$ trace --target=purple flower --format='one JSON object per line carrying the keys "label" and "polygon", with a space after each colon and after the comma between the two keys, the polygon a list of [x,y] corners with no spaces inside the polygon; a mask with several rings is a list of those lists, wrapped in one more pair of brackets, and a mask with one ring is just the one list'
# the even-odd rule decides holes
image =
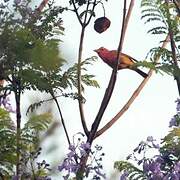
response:
{"label": "purple flower", "polygon": [[152,161],[149,165],[149,170],[156,173],[157,172],[161,171],[160,167],[160,163]]}
{"label": "purple flower", "polygon": [[144,161],[143,166],[143,170],[145,173],[149,172],[149,162],[148,161]]}
{"label": "purple flower", "polygon": [[68,171],[69,174],[71,172],[76,173],[79,167],[79,164],[75,164],[77,163],[73,161],[68,159],[65,159],[62,164],[63,165],[59,165],[58,168],[58,170],[61,171],[64,169],[64,170]]}
{"label": "purple flower", "polygon": [[171,117],[171,121],[169,123],[169,127],[177,126],[177,124],[176,117],[174,115],[172,119]]}
{"label": "purple flower", "polygon": [[156,159],[155,161],[161,164],[164,163],[164,159],[159,155],[158,156],[157,154]]}
{"label": "purple flower", "polygon": [[21,3],[21,0],[14,0],[14,3],[17,5]]}
{"label": "purple flower", "polygon": [[175,101],[177,104],[176,108],[177,112],[180,112],[180,99],[179,98]]}
{"label": "purple flower", "polygon": [[18,180],[18,175],[17,177],[16,175],[12,177],[12,180]]}
{"label": "purple flower", "polygon": [[103,173],[101,172],[99,167],[95,168],[94,169],[96,173],[96,175],[98,175],[103,178],[106,179],[106,177],[105,173]]}
{"label": "purple flower", "polygon": [[[88,157],[91,158],[90,164],[87,163],[84,168],[85,168],[85,175],[87,178],[89,174],[94,172],[96,174],[92,177],[96,177],[99,179],[100,177],[105,178],[105,174],[103,173],[102,172],[102,167],[101,163],[102,159],[102,156],[104,156],[104,152],[99,155],[98,152],[102,150],[102,147],[98,146],[95,146],[95,151],[91,151],[91,147],[90,143],[82,141],[80,137],[79,139],[78,137],[77,142],[76,144],[73,138],[73,144],[70,144],[69,147],[69,153],[67,154],[67,158],[65,158],[61,165],[58,166],[58,170],[60,171],[64,171],[67,173],[63,177],[65,180],[69,178],[71,174],[72,175],[75,175],[80,167],[81,165],[81,163],[82,157],[86,156],[88,152]],[[83,134],[79,133],[77,134],[83,136],[84,136]],[[100,156],[100,157],[97,158],[97,156]]]}
{"label": "purple flower", "polygon": [[[174,169],[175,172],[180,173],[180,161],[179,161],[175,164]],[[180,174],[179,174],[179,175],[180,175]]]}
{"label": "purple flower", "polygon": [[156,149],[160,149],[160,145],[158,144],[152,143],[153,147]]}
{"label": "purple flower", "polygon": [[89,151],[91,146],[90,143],[86,142],[88,143],[83,143],[85,142],[81,143],[80,148],[81,148],[87,151],[88,149]]}
{"label": "purple flower", "polygon": [[120,180],[127,180],[128,174],[127,170],[126,172],[125,170],[121,176],[120,175]]}
{"label": "purple flower", "polygon": [[170,175],[170,179],[175,180],[179,180],[180,176],[180,174],[176,173],[171,173]]}
{"label": "purple flower", "polygon": [[148,142],[152,142],[156,140],[152,137],[154,136],[148,136],[147,139]]}
{"label": "purple flower", "polygon": [[86,143],[82,142],[80,146],[80,152],[81,156],[85,156],[86,155],[88,150],[90,150],[90,146],[91,147],[89,143]]}
{"label": "purple flower", "polygon": [[71,151],[67,154],[68,159],[72,159],[75,155],[75,152]]}
{"label": "purple flower", "polygon": [[76,147],[74,145],[70,144],[69,147],[70,152],[71,151],[75,151],[76,149]]}

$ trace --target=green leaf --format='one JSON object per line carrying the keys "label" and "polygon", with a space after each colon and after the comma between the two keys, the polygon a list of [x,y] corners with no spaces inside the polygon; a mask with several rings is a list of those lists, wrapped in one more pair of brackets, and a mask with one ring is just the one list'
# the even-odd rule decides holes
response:
{"label": "green leaf", "polygon": [[116,161],[114,164],[114,168],[120,171],[120,172],[125,171],[129,172],[128,173],[128,178],[131,180],[145,180],[147,179],[142,170],[139,169],[132,164],[126,161]]}
{"label": "green leaf", "polygon": [[39,115],[34,115],[31,117],[30,118],[24,126],[23,131],[26,131],[30,129],[32,130],[39,131],[37,132],[43,131],[48,129],[49,125],[52,121],[52,114],[47,112],[48,113],[44,113]]}
{"label": "green leaf", "polygon": [[12,128],[13,126],[13,122],[10,117],[9,112],[1,108],[0,109],[0,129],[7,128]]}

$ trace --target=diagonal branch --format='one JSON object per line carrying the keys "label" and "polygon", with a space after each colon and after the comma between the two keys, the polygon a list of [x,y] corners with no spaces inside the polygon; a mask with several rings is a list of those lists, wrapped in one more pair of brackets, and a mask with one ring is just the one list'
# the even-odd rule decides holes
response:
{"label": "diagonal branch", "polygon": [[37,11],[41,12],[47,4],[49,0],[43,0],[39,6],[38,5]]}
{"label": "diagonal branch", "polygon": [[[152,75],[153,69],[151,69],[148,73],[148,74],[147,78],[144,79],[139,86],[134,92],[130,98],[127,102],[117,114],[103,127],[97,132],[95,138],[96,138],[101,135],[106,131],[121,117],[129,108],[137,97]],[[167,44],[169,40],[169,36],[168,34],[165,40],[162,45],[162,49],[163,47],[164,49]],[[159,61],[160,57],[160,54],[155,61],[155,62]]]}

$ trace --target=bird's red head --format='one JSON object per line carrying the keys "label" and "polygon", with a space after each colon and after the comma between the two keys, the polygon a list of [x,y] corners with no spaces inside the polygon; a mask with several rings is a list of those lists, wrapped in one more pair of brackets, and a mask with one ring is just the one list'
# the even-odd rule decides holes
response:
{"label": "bird's red head", "polygon": [[99,54],[103,52],[107,52],[107,49],[103,47],[98,48],[100,49],[95,49],[94,51]]}

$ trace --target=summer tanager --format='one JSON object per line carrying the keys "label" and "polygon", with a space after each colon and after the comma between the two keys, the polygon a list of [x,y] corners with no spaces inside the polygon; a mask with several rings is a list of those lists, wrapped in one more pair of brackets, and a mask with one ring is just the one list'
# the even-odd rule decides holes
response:
{"label": "summer tanager", "polygon": [[[118,67],[118,70],[122,69],[126,69],[127,68],[135,71],[143,77],[146,78],[148,75],[139,69],[135,66],[134,67],[135,61],[137,62],[137,60],[135,60],[135,59],[130,56],[123,53],[120,54],[120,55]],[[99,47],[101,48],[94,50],[103,61],[113,68],[114,68],[116,64],[117,54],[117,50],[109,50],[103,47]]]}

